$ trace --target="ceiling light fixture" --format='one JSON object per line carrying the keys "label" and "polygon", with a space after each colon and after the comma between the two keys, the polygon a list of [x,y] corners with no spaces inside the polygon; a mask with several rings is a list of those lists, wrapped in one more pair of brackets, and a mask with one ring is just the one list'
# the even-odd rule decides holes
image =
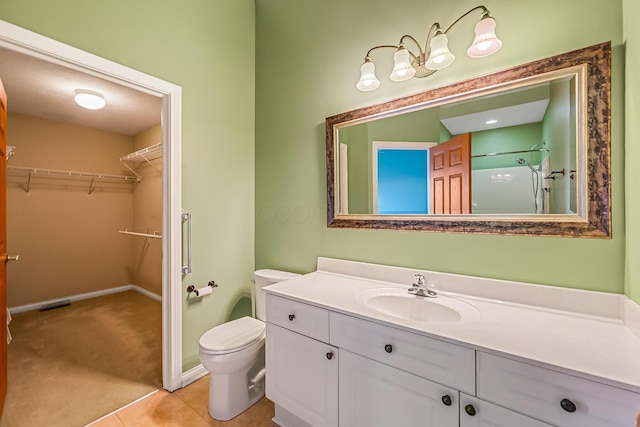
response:
{"label": "ceiling light fixture", "polygon": [[490,119],[485,122],[485,124],[490,125],[495,124],[499,121],[496,119]]}
{"label": "ceiling light fixture", "polygon": [[79,89],[75,91],[75,97],[74,99],[76,103],[84,108],[92,110],[98,110],[103,108],[107,104],[102,94],[92,91]]}
{"label": "ceiling light fixture", "polygon": [[[361,67],[361,77],[356,86],[361,91],[371,91],[379,87],[380,82],[375,75],[375,67],[369,55],[375,50],[383,48],[391,48],[396,49],[394,56],[394,67],[389,79],[396,81],[402,81],[407,80],[415,76],[420,78],[428,76],[439,70],[449,66],[455,59],[455,55],[449,51],[447,33],[461,20],[466,16],[477,10],[482,10],[481,20],[475,25],[475,38],[467,53],[471,58],[479,58],[488,56],[499,50],[503,43],[497,38],[495,31],[496,23],[485,6],[477,6],[461,16],[443,31],[438,22],[431,25],[425,45],[423,49],[415,38],[410,35],[402,36],[398,45],[381,45],[371,48],[367,53],[364,59],[364,63]],[[405,47],[405,39],[413,42],[418,50],[417,54]]]}

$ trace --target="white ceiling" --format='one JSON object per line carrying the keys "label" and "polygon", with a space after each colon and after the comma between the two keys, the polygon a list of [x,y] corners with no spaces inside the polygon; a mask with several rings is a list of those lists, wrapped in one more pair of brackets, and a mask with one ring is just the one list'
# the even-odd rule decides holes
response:
{"label": "white ceiling", "polygon": [[[441,121],[451,134],[456,135],[468,132],[473,132],[534,123],[542,122],[550,99],[541,100],[489,110],[443,119]],[[497,120],[496,124],[487,124],[487,120]]]}
{"label": "white ceiling", "polygon": [[[8,108],[10,112],[79,125],[127,135],[136,135],[160,123],[162,99],[154,96],[55,64],[4,48],[0,47],[0,75],[8,97]],[[73,99],[76,89],[86,89],[103,94],[107,104],[102,110],[87,110],[77,105]]]}

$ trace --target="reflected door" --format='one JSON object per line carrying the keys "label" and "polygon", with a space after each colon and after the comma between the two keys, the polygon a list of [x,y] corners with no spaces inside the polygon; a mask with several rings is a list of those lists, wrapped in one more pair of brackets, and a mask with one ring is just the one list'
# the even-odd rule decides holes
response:
{"label": "reflected door", "polygon": [[465,133],[455,137],[430,149],[430,178],[431,200],[431,213],[438,214],[471,214],[471,133]]}

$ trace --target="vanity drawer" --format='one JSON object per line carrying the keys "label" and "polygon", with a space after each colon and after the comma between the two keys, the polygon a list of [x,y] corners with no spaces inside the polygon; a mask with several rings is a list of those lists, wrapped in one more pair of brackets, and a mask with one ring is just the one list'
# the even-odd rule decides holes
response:
{"label": "vanity drawer", "polygon": [[438,383],[447,386],[452,387],[470,394],[475,394],[475,350],[430,338],[417,334],[336,313],[330,312],[330,344]]}
{"label": "vanity drawer", "polygon": [[266,313],[267,321],[293,331],[323,342],[328,342],[329,338],[329,316],[327,310],[281,297],[272,294],[268,294],[266,300]]}
{"label": "vanity drawer", "polygon": [[640,408],[640,394],[635,393],[517,361],[485,353],[477,352],[478,397],[555,425],[565,427],[587,427],[612,426],[628,427],[634,425],[636,413]]}

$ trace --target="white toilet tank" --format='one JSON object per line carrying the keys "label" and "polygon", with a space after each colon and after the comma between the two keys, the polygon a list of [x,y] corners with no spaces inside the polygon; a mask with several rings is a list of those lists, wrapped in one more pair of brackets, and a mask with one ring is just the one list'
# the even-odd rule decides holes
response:
{"label": "white toilet tank", "polygon": [[301,276],[300,274],[270,269],[262,269],[254,272],[254,280],[256,304],[256,318],[262,321],[266,321],[266,294],[262,288],[266,286],[286,280]]}

